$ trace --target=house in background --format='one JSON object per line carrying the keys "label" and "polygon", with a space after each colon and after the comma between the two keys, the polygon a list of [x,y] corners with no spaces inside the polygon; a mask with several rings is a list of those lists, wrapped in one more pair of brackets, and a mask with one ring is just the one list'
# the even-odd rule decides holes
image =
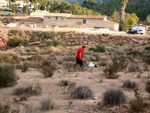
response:
{"label": "house in background", "polygon": [[0,0],[0,9],[6,10],[4,9],[9,9],[9,2],[8,2],[5,0]]}
{"label": "house in background", "polygon": [[24,1],[17,1],[9,3],[12,5],[17,5],[18,11],[20,13],[24,12],[22,11],[24,6],[28,6],[26,7],[28,8],[30,12],[34,9],[34,6],[29,3],[24,3]]}
{"label": "house in background", "polygon": [[119,24],[114,22],[109,21],[106,16],[92,15],[75,15],[64,13],[48,13],[50,14],[45,14],[44,16],[44,20],[43,24],[45,25],[52,26],[60,26],[64,27],[81,28],[96,28],[94,27],[101,28],[109,28],[109,29],[114,31],[118,31],[119,27]]}
{"label": "house in background", "polygon": [[30,27],[43,27],[43,19],[40,17],[29,17],[26,19],[20,19],[19,23],[20,25],[23,24]]}

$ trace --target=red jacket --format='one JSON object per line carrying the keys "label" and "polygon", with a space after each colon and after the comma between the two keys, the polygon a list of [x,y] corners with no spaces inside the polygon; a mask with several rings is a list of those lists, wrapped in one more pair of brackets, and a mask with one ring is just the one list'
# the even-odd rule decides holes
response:
{"label": "red jacket", "polygon": [[[78,58],[80,58],[80,61],[82,59],[84,55],[83,48],[79,48],[79,49],[76,56]],[[80,56],[80,52],[81,54],[81,59]]]}

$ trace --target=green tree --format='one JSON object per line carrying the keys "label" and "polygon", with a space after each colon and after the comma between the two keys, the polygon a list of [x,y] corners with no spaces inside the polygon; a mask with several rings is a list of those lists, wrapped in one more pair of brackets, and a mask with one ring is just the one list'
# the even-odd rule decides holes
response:
{"label": "green tree", "polygon": [[45,10],[45,8],[42,4],[42,6],[40,6],[40,10]]}
{"label": "green tree", "polygon": [[29,10],[27,6],[24,6],[23,9],[23,13],[28,14],[29,14]]}
{"label": "green tree", "polygon": [[124,28],[125,29],[132,28],[132,26],[133,24],[138,22],[139,20],[139,19],[135,13],[129,14],[128,12],[125,16],[125,20],[123,24],[122,24]]}
{"label": "green tree", "polygon": [[145,21],[146,26],[147,25],[150,25],[150,15],[148,15]]}
{"label": "green tree", "polygon": [[16,13],[17,7],[17,5],[10,5],[9,7],[11,8],[11,12],[14,13]]}
{"label": "green tree", "polygon": [[[46,5],[47,7],[48,0],[40,0],[38,1],[40,5],[40,9],[45,10]],[[42,7],[42,8],[41,9],[41,7]]]}
{"label": "green tree", "polygon": [[12,39],[11,38],[9,45],[11,47],[16,47],[20,45],[24,45],[26,41],[25,42],[24,38],[17,37]]}

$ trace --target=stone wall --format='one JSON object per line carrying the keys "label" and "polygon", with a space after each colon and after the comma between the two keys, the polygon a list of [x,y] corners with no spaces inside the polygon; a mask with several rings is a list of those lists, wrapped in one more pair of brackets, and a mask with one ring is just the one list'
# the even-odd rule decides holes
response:
{"label": "stone wall", "polygon": [[[74,28],[72,27],[79,28],[90,28],[99,27],[110,28],[108,29],[118,31],[119,25],[119,24],[112,23],[107,21],[104,21],[100,19],[73,19],[61,17],[57,17],[59,18],[57,20],[56,17],[52,17],[48,18],[49,17],[44,17],[44,25],[55,26],[71,27]],[[86,24],[83,24],[83,20],[86,20]]]}

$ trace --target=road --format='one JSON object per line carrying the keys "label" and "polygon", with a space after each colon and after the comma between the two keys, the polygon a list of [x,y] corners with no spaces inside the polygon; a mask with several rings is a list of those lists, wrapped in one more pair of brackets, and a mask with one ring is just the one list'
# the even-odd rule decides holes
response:
{"label": "road", "polygon": [[128,36],[137,37],[141,37],[141,36],[145,38],[148,38],[146,37],[150,38],[150,35],[146,35],[134,34],[126,34],[126,32],[111,31],[100,31],[95,29],[87,28],[58,28],[60,27],[52,28],[33,28],[24,26],[14,27],[10,27],[0,26],[0,30],[8,30],[6,31],[11,30],[16,30],[14,29],[20,30],[24,30],[25,32],[25,30],[40,31],[45,31],[60,32],[74,32],[81,33],[96,34],[109,34],[115,36],[113,35],[122,36]]}

